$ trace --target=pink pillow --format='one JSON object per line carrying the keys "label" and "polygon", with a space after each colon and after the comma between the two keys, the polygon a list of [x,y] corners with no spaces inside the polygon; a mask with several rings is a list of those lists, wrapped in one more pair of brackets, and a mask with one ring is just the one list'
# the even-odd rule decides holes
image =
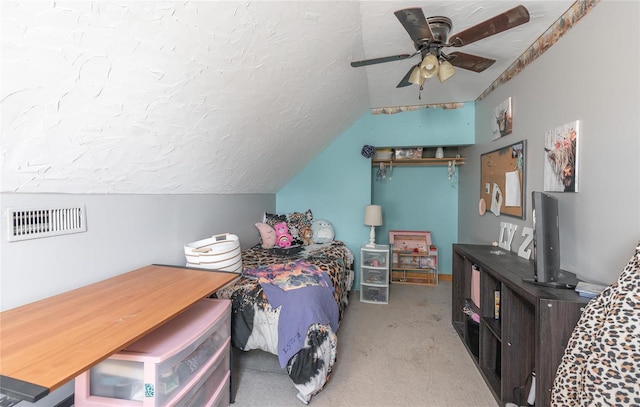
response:
{"label": "pink pillow", "polygon": [[276,240],[276,235],[275,231],[273,227],[265,223],[256,223],[255,225],[259,231],[261,237],[262,243],[262,248],[266,248],[265,249],[274,247]]}

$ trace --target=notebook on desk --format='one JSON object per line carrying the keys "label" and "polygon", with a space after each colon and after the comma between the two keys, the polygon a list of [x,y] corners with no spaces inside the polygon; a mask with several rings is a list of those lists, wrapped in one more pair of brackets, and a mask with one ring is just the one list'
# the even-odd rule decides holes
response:
{"label": "notebook on desk", "polygon": [[588,283],[581,281],[575,286],[575,291],[581,296],[589,298],[595,298],[607,286],[592,283]]}

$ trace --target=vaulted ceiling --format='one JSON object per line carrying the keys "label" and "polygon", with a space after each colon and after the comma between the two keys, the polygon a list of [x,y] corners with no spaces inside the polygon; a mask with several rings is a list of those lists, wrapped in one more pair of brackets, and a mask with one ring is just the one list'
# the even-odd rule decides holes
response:
{"label": "vaulted ceiling", "polygon": [[[56,1],[2,2],[1,131],[1,192],[118,193],[274,193],[370,108],[473,101],[573,3],[563,1],[417,1],[342,1],[222,2]],[[413,42],[392,12],[405,7],[422,7],[426,16],[445,15],[453,21],[453,32],[458,32],[519,4],[528,7],[531,22],[464,47],[459,50],[497,60],[495,64],[480,74],[459,69],[454,77],[443,83],[430,80],[418,100],[418,86],[394,87],[418,58],[352,69],[350,61],[413,52]]]}

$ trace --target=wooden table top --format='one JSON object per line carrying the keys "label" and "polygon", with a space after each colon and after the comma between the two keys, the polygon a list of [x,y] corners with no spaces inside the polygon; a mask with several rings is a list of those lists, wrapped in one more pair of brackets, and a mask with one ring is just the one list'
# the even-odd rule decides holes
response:
{"label": "wooden table top", "polygon": [[10,396],[33,402],[72,379],[81,373],[129,345],[183,311],[191,305],[238,278],[237,274],[158,265],[151,265],[130,272],[0,313],[0,391]]}

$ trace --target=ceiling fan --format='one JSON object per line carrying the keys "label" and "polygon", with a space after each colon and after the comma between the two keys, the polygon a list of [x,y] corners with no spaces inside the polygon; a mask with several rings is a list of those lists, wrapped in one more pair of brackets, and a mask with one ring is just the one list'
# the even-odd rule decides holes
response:
{"label": "ceiling fan", "polygon": [[436,76],[443,82],[455,74],[455,67],[477,72],[482,72],[493,64],[495,60],[462,52],[445,53],[442,49],[450,47],[458,48],[518,26],[529,21],[529,12],[524,6],[520,5],[473,26],[461,32],[448,36],[453,24],[449,18],[442,16],[437,16],[426,18],[421,8],[410,8],[399,10],[394,13],[413,41],[416,51],[410,54],[403,54],[351,62],[351,67],[358,67],[406,59],[421,54],[421,62],[413,66],[398,84],[397,88],[408,86],[412,84],[419,84],[421,90],[426,79]]}

